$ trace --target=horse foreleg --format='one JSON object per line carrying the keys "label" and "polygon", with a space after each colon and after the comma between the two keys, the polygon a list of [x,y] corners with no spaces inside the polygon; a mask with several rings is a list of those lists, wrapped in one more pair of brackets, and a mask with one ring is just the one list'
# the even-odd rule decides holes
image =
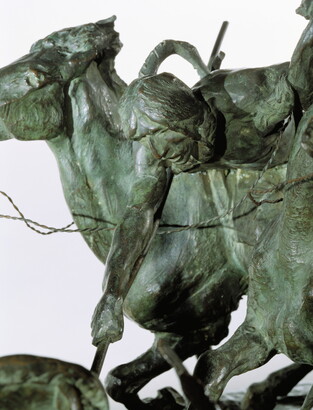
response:
{"label": "horse foreleg", "polygon": [[[108,394],[116,401],[123,403],[129,409],[134,410],[138,410],[147,408],[152,409],[154,406],[152,402],[148,404],[142,401],[137,394],[139,390],[151,380],[171,368],[171,367],[161,354],[157,346],[160,339],[164,339],[169,346],[177,353],[182,360],[184,360],[193,355],[201,352],[199,345],[193,344],[188,341],[188,337],[177,336],[172,334],[162,334],[162,336],[156,335],[155,341],[152,347],[146,352],[131,362],[118,366],[109,373],[106,380],[106,386]],[[178,409],[183,409],[185,405],[176,404],[175,392],[172,390],[165,391],[161,390],[161,396],[154,401],[166,400],[166,396],[172,401],[172,405],[165,408]],[[158,408],[159,404],[154,407]]]}
{"label": "horse foreleg", "polygon": [[248,389],[241,403],[241,410],[247,410],[251,409],[258,410],[262,410],[266,408],[268,410],[273,409],[276,405],[276,400],[278,396],[286,396],[299,381],[309,373],[313,369],[312,366],[303,364],[292,364],[273,373],[268,376],[267,379],[261,382],[252,384]]}
{"label": "horse foreleg", "polygon": [[205,392],[212,401],[217,402],[228,382],[232,377],[256,368],[266,363],[272,357],[275,352],[268,346],[262,336],[256,328],[244,323],[236,332],[231,339],[219,348],[215,350],[209,351],[201,355],[195,369],[195,376],[205,384]]}
{"label": "horse foreleg", "polygon": [[191,376],[187,370],[184,366],[179,356],[162,340],[158,344],[158,348],[160,352],[167,362],[175,369],[176,373],[180,380],[181,386],[185,395],[188,400],[192,405],[188,409],[201,410],[215,410],[215,406],[211,403],[204,393],[203,385],[195,377]]}

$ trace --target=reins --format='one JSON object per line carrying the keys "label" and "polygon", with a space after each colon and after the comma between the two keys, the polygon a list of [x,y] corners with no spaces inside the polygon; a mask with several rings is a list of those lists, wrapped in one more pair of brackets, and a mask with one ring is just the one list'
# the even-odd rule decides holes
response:
{"label": "reins", "polygon": [[[269,160],[254,182],[241,199],[233,206],[225,211],[221,214],[204,221],[193,224],[183,225],[160,225],[157,234],[169,234],[194,229],[202,229],[216,227],[216,223],[228,216],[241,206],[248,198],[258,207],[266,203],[269,204],[274,204],[283,201],[283,197],[275,200],[265,199],[258,201],[254,198],[253,194],[263,194],[276,192],[281,190],[288,185],[309,181],[313,179],[313,173],[297,178],[287,180],[268,189],[260,190],[255,188],[272,163],[279,147],[282,136],[282,131],[279,136],[274,150]],[[116,224],[105,220],[104,223],[110,224],[110,227],[97,226],[86,228],[70,228],[75,224],[72,222],[63,227],[59,228],[49,226],[25,217],[23,213],[8,194],[4,191],[0,191],[0,194],[6,198],[11,204],[18,214],[20,216],[15,216],[0,214],[0,218],[24,222],[28,228],[41,235],[50,235],[56,233],[76,233],[89,234],[101,231],[114,231]],[[37,228],[45,229],[43,231]]]}

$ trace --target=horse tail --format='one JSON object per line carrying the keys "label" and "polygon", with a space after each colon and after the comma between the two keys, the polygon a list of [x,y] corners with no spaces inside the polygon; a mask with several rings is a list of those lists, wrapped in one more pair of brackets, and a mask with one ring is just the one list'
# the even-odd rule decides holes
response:
{"label": "horse tail", "polygon": [[168,57],[175,54],[180,56],[192,64],[197,71],[200,77],[202,78],[209,74],[210,70],[202,60],[196,48],[190,44],[186,42],[173,40],[164,40],[155,47],[149,55],[145,61],[139,73],[139,77],[148,76],[157,74],[158,69],[163,61]]}
{"label": "horse tail", "polygon": [[225,55],[220,49],[221,44],[228,26],[228,22],[224,21],[219,32],[210,57],[209,63],[206,65],[201,58],[196,48],[187,42],[172,40],[165,40],[160,43],[154,48],[145,61],[139,73],[139,77],[148,76],[157,74],[158,69],[163,61],[168,57],[175,54],[180,56],[187,61],[192,64],[199,74],[200,78],[207,76],[211,71],[220,68],[221,63]]}

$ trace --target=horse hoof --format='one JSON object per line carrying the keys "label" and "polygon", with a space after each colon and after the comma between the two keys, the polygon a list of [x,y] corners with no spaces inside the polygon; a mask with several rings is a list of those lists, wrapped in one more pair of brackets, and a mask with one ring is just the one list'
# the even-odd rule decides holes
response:
{"label": "horse hoof", "polygon": [[143,402],[147,405],[147,409],[156,410],[186,410],[186,403],[183,397],[175,390],[172,388],[168,387],[162,389],[158,391],[157,397],[152,399],[150,398],[146,399],[145,398]]}

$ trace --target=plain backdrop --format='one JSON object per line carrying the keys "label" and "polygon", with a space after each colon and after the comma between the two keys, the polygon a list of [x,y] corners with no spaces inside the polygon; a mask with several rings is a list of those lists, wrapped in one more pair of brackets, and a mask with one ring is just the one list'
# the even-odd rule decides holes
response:
{"label": "plain backdrop", "polygon": [[[1,0],[0,29],[0,67],[4,66],[27,53],[32,43],[52,32],[62,28],[96,21],[113,15],[117,16],[116,27],[124,46],[116,60],[117,72],[127,83],[135,78],[145,58],[157,43],[168,38],[188,41],[197,47],[203,59],[208,60],[216,35],[223,20],[231,21],[222,49],[227,53],[223,64],[224,68],[255,67],[288,61],[307,21],[294,13],[301,0],[195,0],[191,1],[177,0],[90,0],[82,2],[75,0],[56,0],[49,2],[38,0]],[[0,219],[0,282],[0,355],[27,353],[58,358],[90,367],[95,351],[91,344],[90,321],[94,308],[101,295],[101,286],[103,267],[78,234],[59,234],[43,237],[31,231],[22,223]],[[44,142],[31,142],[7,141],[1,143],[0,156],[0,189],[10,194],[27,217],[60,228],[72,220],[64,201],[55,161]],[[133,323],[127,322],[123,340],[110,347],[101,378],[114,366],[129,361],[147,349],[152,344],[153,336]],[[262,368],[233,379],[227,390],[241,390],[254,381],[262,379],[266,374],[289,361],[281,355]],[[189,64],[179,58],[171,57],[162,67],[164,71],[170,71],[190,85],[197,81],[197,75]],[[144,395],[154,395],[158,388],[167,385],[177,386],[176,375],[170,371],[145,388]],[[16,214],[6,199],[0,196],[0,214]],[[234,317],[232,329],[236,328],[244,316],[244,305]],[[111,409],[123,409],[121,405],[113,403]],[[194,363],[191,358],[187,364],[191,369]]]}

